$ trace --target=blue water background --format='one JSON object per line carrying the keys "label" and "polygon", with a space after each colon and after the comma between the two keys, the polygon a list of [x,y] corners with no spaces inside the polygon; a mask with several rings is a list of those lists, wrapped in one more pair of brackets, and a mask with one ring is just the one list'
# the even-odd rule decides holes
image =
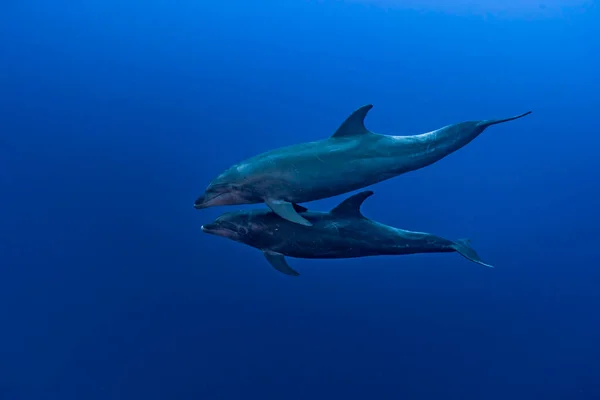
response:
{"label": "blue water background", "polygon": [[[4,1],[0,14],[0,400],[191,399],[600,399],[600,212],[600,117],[600,10],[594,4],[548,9],[543,5],[507,12],[453,12],[452,7],[406,7],[373,1],[90,1]],[[366,216],[400,228],[431,232],[451,239],[469,237],[483,259],[497,267],[492,270],[470,263],[455,253],[341,260],[289,260],[301,275],[294,279],[273,271],[257,250],[200,232],[200,225],[233,208],[193,210],[192,203],[213,177],[235,162],[276,147],[328,137],[351,111],[366,103],[375,104],[365,123],[375,132],[404,135],[420,133],[463,120],[504,117],[532,110],[528,118],[491,128],[465,148],[430,167],[378,184],[363,209]],[[341,196],[304,205],[325,211],[342,200]]]}

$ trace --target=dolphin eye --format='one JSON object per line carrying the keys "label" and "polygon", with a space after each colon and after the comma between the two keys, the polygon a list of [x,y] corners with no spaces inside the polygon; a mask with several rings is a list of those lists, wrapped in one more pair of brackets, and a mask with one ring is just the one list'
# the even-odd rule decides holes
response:
{"label": "dolphin eye", "polygon": [[238,233],[239,233],[243,235],[247,235],[248,233],[248,229],[244,227],[239,227],[238,229]]}

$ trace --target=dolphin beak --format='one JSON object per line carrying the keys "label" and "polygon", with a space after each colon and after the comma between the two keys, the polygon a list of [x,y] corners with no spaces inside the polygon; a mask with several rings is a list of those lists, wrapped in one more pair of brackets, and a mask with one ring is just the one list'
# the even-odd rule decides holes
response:
{"label": "dolphin beak", "polygon": [[201,226],[201,230],[206,233],[211,233],[217,230],[219,227],[218,225],[213,223],[209,223]]}
{"label": "dolphin beak", "polygon": [[200,209],[205,208],[205,195],[202,195],[196,199],[194,203],[194,208],[196,209]]}
{"label": "dolphin beak", "polygon": [[237,236],[237,232],[233,229],[223,226],[217,223],[210,223],[201,226],[202,232],[213,235],[220,236],[228,238],[233,239]]}
{"label": "dolphin beak", "polygon": [[194,209],[202,209],[215,206],[231,204],[226,201],[229,199],[229,193],[225,192],[220,193],[214,193],[204,194],[197,198],[194,204]]}

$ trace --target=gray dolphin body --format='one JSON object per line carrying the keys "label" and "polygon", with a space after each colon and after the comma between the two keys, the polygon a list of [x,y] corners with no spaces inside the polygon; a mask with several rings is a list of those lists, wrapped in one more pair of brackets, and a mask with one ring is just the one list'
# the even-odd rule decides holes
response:
{"label": "gray dolphin body", "polygon": [[293,145],[266,152],[241,162],[229,168],[211,182],[204,194],[195,201],[194,207],[198,209],[214,206],[265,203],[278,215],[292,222],[310,226],[310,221],[295,212],[293,204],[313,201],[347,193],[432,164],[468,144],[489,126],[521,118],[531,112],[509,118],[461,122],[422,134],[410,136],[392,136],[373,133],[365,127],[364,120],[372,105],[366,105],[353,112],[341,125],[331,137],[323,140]]}
{"label": "gray dolphin body", "polygon": [[299,274],[286,263],[285,257],[316,259],[351,258],[382,255],[400,255],[424,253],[457,252],[471,261],[488,267],[492,267],[482,261],[466,239],[452,241],[427,233],[415,232],[394,228],[371,220],[363,216],[360,210],[361,205],[366,198],[372,195],[373,191],[364,191],[349,197],[329,212],[312,212],[301,206],[295,205],[296,212],[311,223],[311,227],[300,225],[281,218],[270,210],[248,210],[225,213],[212,223],[201,226],[204,232],[228,238],[261,250],[272,266],[280,272],[294,276]]}

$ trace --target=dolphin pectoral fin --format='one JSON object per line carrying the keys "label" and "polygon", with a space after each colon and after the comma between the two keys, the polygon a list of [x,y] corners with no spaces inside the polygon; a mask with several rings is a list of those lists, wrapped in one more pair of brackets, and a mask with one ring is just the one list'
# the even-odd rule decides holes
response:
{"label": "dolphin pectoral fin", "polygon": [[359,135],[367,134],[372,133],[364,126],[364,120],[367,114],[373,107],[373,105],[369,104],[361,107],[354,111],[339,127],[336,131],[331,137],[335,138]]}
{"label": "dolphin pectoral fin", "polygon": [[454,241],[453,245],[451,247],[460,254],[467,259],[478,264],[491,268],[495,268],[493,266],[483,262],[475,250],[471,247],[469,239],[459,239]]}
{"label": "dolphin pectoral fin", "polygon": [[292,203],[281,200],[277,200],[267,199],[265,202],[271,210],[282,218],[294,223],[306,226],[313,226],[310,222],[300,215],[298,213]]}
{"label": "dolphin pectoral fin", "polygon": [[272,267],[284,274],[292,276],[298,276],[299,273],[292,269],[287,263],[284,256],[280,253],[275,252],[268,250],[263,252],[265,257]]}
{"label": "dolphin pectoral fin", "polygon": [[298,213],[307,212],[308,210],[307,208],[295,203],[292,203],[294,210]]}

